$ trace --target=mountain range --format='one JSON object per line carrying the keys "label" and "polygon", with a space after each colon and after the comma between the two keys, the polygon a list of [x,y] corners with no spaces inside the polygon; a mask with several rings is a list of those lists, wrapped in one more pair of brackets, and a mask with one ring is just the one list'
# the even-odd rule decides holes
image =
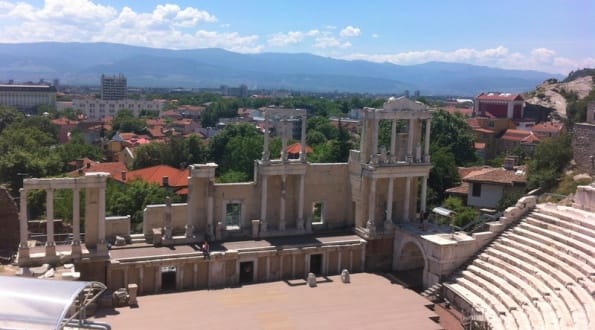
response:
{"label": "mountain range", "polygon": [[0,81],[34,81],[58,78],[62,84],[83,85],[99,85],[101,74],[124,74],[128,79],[128,85],[135,87],[179,87],[188,88],[247,85],[251,89],[284,89],[326,92],[331,91],[373,93],[401,93],[405,90],[420,90],[423,95],[449,95],[472,96],[484,91],[519,92],[531,90],[548,78],[564,78],[560,75],[528,70],[510,70],[458,63],[434,62],[415,65],[399,65],[358,60],[349,61],[307,54],[272,53],[242,54],[214,48],[186,50],[160,49],[109,43],[71,43],[41,42],[30,43],[0,44]]}

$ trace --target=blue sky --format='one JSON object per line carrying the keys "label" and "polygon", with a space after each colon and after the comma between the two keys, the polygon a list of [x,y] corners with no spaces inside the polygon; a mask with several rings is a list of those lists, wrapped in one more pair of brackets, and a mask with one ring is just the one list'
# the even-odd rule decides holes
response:
{"label": "blue sky", "polygon": [[134,1],[86,0],[0,1],[0,42],[68,41],[91,42],[112,42],[152,47],[178,49],[217,47],[244,53],[273,52],[304,52],[349,60],[358,59],[399,64],[413,64],[435,61],[458,62],[517,69],[532,69],[565,74],[572,69],[595,66],[595,0],[483,1],[458,0],[446,1],[375,0],[366,1],[308,0],[294,1],[272,0]]}

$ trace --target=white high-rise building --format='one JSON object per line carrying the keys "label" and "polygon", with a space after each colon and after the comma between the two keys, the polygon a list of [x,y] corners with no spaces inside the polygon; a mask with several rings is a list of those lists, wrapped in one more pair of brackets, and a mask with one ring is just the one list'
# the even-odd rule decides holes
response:
{"label": "white high-rise building", "polygon": [[121,74],[112,76],[106,75],[101,75],[101,100],[121,100],[126,99],[127,95],[127,80],[125,76]]}

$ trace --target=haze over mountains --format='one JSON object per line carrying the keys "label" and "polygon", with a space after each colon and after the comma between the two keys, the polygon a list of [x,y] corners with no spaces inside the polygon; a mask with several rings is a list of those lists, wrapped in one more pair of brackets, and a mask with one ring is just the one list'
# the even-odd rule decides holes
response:
{"label": "haze over mountains", "polygon": [[0,44],[0,81],[12,80],[22,81],[59,78],[63,84],[98,85],[101,74],[123,73],[128,77],[128,86],[147,87],[182,87],[186,88],[217,87],[223,84],[232,86],[246,84],[249,88],[284,89],[314,91],[331,91],[385,93],[401,93],[405,90],[419,90],[425,95],[475,95],[482,91],[520,92],[531,90],[548,78],[564,78],[560,75],[535,71],[509,70],[457,63],[431,62],[423,64],[403,66],[395,64],[340,60],[308,54],[265,53],[253,54],[241,54],[218,49],[173,50],[149,48],[107,43],[67,43],[46,42],[40,43]]}

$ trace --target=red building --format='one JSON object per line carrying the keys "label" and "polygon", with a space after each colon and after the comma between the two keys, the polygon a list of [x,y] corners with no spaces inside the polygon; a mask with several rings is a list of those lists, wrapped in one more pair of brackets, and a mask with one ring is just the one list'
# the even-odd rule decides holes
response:
{"label": "red building", "polygon": [[482,93],[475,98],[474,109],[474,116],[494,118],[507,118],[515,120],[523,119],[524,100],[520,94],[502,93],[491,93]]}

